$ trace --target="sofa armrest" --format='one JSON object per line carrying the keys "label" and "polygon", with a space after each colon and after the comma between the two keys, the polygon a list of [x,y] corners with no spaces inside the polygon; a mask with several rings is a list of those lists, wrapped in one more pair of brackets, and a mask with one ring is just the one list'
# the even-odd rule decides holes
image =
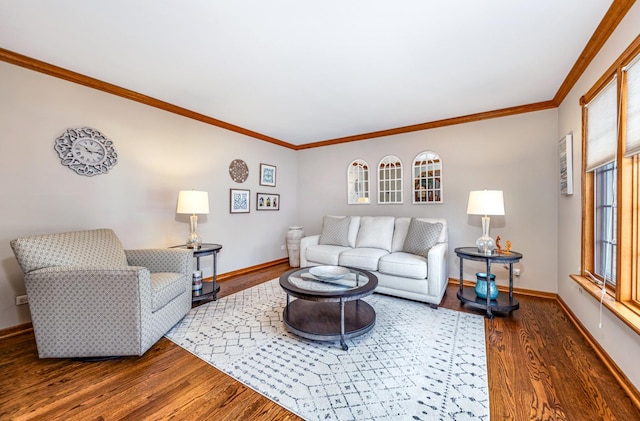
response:
{"label": "sofa armrest", "polygon": [[320,235],[318,234],[316,235],[309,236],[301,238],[300,249],[300,263],[301,267],[310,266],[306,257],[306,249],[311,246],[319,244]]}
{"label": "sofa armrest", "polygon": [[429,294],[437,295],[444,287],[448,282],[448,243],[438,243],[429,250],[428,257],[428,270],[429,290]]}
{"label": "sofa armrest", "polygon": [[127,261],[130,266],[146,267],[152,273],[166,272],[179,273],[184,273],[188,279],[191,279],[193,271],[193,251],[187,249],[168,248],[164,249],[147,249],[125,250]]}

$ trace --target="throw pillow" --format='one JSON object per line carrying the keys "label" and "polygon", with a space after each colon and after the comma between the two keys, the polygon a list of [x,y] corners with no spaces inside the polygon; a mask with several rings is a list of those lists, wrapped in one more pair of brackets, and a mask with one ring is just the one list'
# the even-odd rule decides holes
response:
{"label": "throw pillow", "polygon": [[351,217],[343,217],[339,218],[337,217],[325,216],[323,219],[323,226],[321,235],[319,240],[319,244],[326,245],[349,246],[348,239],[349,228]]}
{"label": "throw pillow", "polygon": [[420,220],[416,218],[411,218],[406,238],[404,243],[403,250],[405,252],[427,257],[429,251],[437,242],[443,227],[443,223],[433,223]]}

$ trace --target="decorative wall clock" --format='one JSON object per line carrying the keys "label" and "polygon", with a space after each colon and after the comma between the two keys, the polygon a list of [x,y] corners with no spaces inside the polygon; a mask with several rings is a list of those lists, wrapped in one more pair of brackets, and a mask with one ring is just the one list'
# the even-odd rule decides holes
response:
{"label": "decorative wall clock", "polygon": [[234,159],[231,163],[229,167],[229,173],[232,180],[238,183],[243,183],[247,179],[249,174],[249,170],[247,164],[243,160],[239,159]]}
{"label": "decorative wall clock", "polygon": [[58,153],[61,160],[61,164],[68,167],[80,175],[91,176],[102,174],[106,174],[117,162],[118,156],[112,141],[107,138],[97,130],[87,127],[69,129],[56,139],[54,148]]}

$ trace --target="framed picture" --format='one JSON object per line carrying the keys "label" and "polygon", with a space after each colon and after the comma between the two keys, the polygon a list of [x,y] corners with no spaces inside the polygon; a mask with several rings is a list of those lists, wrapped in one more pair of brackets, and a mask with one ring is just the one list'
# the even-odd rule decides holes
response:
{"label": "framed picture", "polygon": [[230,189],[230,213],[250,213],[250,191],[241,189]]}
{"label": "framed picture", "polygon": [[572,147],[572,133],[568,134],[559,141],[560,179],[560,193],[563,195],[573,195],[573,173],[572,164],[573,160]]}
{"label": "framed picture", "polygon": [[260,163],[260,185],[266,186],[270,186],[275,187],[276,185],[276,166]]}
{"label": "framed picture", "polygon": [[280,196],[281,195],[277,194],[257,193],[256,204],[256,210],[279,210],[280,204]]}

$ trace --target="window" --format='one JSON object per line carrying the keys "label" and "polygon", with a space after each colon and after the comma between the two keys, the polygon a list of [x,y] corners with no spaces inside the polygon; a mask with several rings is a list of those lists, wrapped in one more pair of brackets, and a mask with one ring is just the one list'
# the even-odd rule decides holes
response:
{"label": "window", "polygon": [[440,157],[435,153],[430,151],[426,151],[419,154],[414,158],[413,171],[413,203],[442,203],[442,163]]}
{"label": "window", "polygon": [[389,155],[383,158],[379,164],[379,177],[378,204],[398,204],[403,203],[402,196],[402,163],[398,157]]}
{"label": "window", "polygon": [[370,204],[369,185],[369,167],[366,161],[358,159],[353,161],[349,165],[347,174],[348,182],[348,204]]}
{"label": "window", "polygon": [[614,162],[610,163],[595,170],[594,175],[594,194],[595,199],[594,206],[595,210],[594,219],[594,266],[595,275],[600,282],[606,282],[609,287],[615,287],[616,221],[615,202],[616,170],[616,166]]}
{"label": "window", "polygon": [[[637,321],[640,314],[640,110],[640,42],[636,41],[581,100],[583,107],[583,148],[584,152],[583,172],[583,205],[582,278],[573,278],[585,285],[584,280],[589,279],[597,285],[591,292],[635,330],[640,332],[640,325]],[[601,288],[606,294],[593,293]]]}
{"label": "window", "polygon": [[585,133],[586,141],[586,173],[593,181],[593,188],[591,192],[593,199],[592,217],[588,220],[593,224],[592,231],[592,249],[589,254],[593,257],[586,264],[586,270],[593,281],[600,285],[604,283],[612,290],[615,284],[614,263],[612,259],[615,255],[615,203],[616,157],[618,133],[617,116],[618,105],[617,84],[617,77],[613,76],[606,86],[585,106],[584,112],[587,124]]}

